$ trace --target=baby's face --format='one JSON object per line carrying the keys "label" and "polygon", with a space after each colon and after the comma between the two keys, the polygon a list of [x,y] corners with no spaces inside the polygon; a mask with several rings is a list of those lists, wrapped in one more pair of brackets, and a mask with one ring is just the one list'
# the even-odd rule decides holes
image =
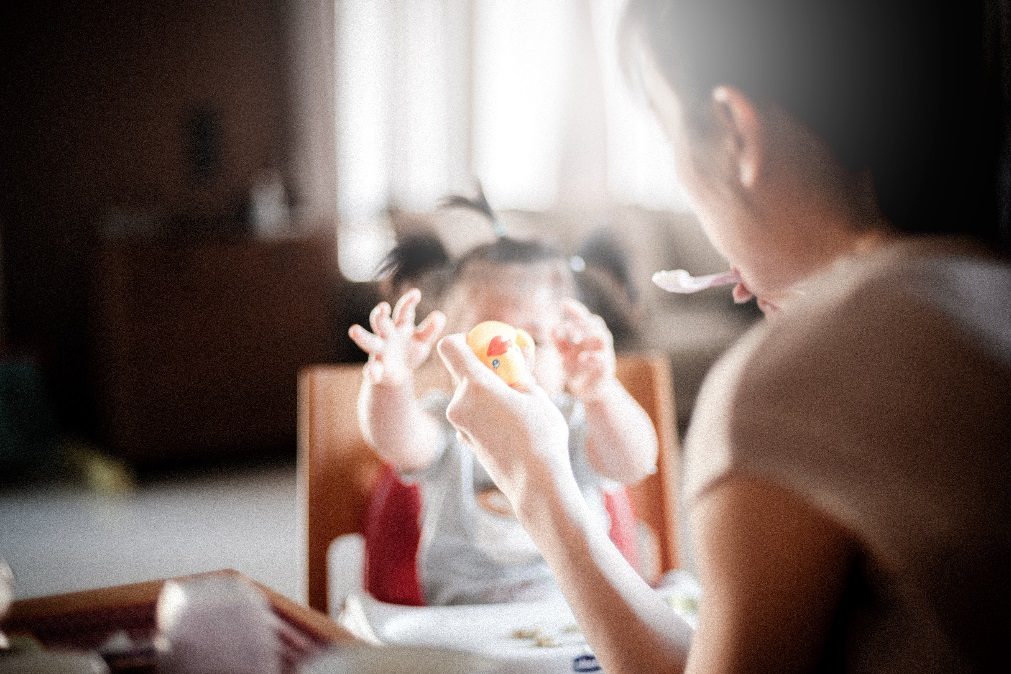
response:
{"label": "baby's face", "polygon": [[545,285],[482,283],[476,286],[472,285],[464,295],[466,303],[458,318],[459,324],[455,329],[465,331],[482,321],[492,320],[504,322],[527,331],[535,342],[535,361],[533,373],[537,383],[549,393],[554,394],[562,391],[564,387],[564,373],[560,355],[552,338],[552,331],[561,321],[560,297],[557,290]]}

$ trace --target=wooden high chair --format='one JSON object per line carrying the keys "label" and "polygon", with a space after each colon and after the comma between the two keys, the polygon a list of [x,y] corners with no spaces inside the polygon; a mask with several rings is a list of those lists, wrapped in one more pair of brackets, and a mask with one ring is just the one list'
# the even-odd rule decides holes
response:
{"label": "wooden high chair", "polygon": [[[343,534],[362,533],[370,490],[384,466],[361,436],[357,420],[356,405],[361,378],[362,364],[309,365],[300,371],[298,385],[298,473],[299,499],[304,505],[307,551],[308,605],[324,613],[328,613],[328,549],[332,541]],[[619,355],[617,377],[649,414],[657,430],[659,449],[657,472],[628,490],[638,518],[647,526],[657,543],[658,566],[661,574],[678,566],[677,525],[678,447],[670,364],[666,357],[657,355]]]}

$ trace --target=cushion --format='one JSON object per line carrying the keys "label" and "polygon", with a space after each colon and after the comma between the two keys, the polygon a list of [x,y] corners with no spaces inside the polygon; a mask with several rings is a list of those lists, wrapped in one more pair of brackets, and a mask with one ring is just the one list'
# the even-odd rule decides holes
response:
{"label": "cushion", "polygon": [[363,569],[363,583],[365,590],[377,599],[390,603],[417,606],[425,605],[418,579],[415,561],[420,535],[421,498],[418,485],[405,485],[390,465],[384,465],[371,491],[364,524],[365,554]]}

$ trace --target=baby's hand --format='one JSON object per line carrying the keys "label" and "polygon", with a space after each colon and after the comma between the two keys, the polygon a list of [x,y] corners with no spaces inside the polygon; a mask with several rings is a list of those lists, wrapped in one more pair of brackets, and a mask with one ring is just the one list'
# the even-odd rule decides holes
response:
{"label": "baby's hand", "polygon": [[435,342],[445,328],[446,318],[441,311],[433,311],[419,324],[415,327],[415,310],[421,298],[420,290],[412,289],[400,297],[392,311],[388,302],[381,302],[372,310],[370,317],[371,333],[355,323],[349,330],[349,337],[370,356],[364,370],[365,374],[374,385],[401,385],[409,380],[413,372],[427,359]]}
{"label": "baby's hand", "polygon": [[592,398],[608,383],[614,380],[616,369],[616,358],[613,346],[613,338],[603,319],[592,313],[582,304],[569,298],[563,305],[564,323],[554,330],[552,336],[561,356],[570,391],[578,398],[585,400]]}

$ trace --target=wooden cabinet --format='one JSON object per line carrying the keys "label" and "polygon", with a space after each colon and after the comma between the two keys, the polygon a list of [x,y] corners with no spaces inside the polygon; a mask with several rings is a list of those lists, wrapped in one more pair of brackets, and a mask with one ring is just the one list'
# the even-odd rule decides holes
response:
{"label": "wooden cabinet", "polygon": [[94,356],[101,436],[114,452],[137,463],[162,463],[209,454],[238,454],[295,445],[296,422],[296,379],[301,365],[332,360],[333,343],[330,296],[333,262],[332,241],[321,238],[168,245],[152,243],[117,245],[104,248],[98,256],[93,290]]}

